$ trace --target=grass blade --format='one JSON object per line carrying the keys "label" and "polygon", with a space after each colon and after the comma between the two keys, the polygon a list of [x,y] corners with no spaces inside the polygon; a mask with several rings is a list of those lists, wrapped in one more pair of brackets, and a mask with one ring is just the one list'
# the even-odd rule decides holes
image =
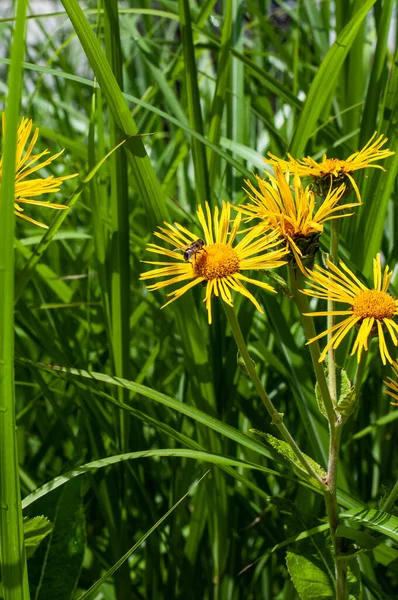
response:
{"label": "grass blade", "polygon": [[15,414],[14,351],[14,234],[15,227],[14,199],[18,126],[22,84],[22,65],[25,49],[25,31],[27,0],[19,0],[16,4],[16,18],[11,51],[11,62],[8,77],[9,90],[6,107],[6,126],[3,132],[3,154],[0,193],[0,474],[0,518],[1,570],[4,600],[27,600],[29,596],[20,493]]}

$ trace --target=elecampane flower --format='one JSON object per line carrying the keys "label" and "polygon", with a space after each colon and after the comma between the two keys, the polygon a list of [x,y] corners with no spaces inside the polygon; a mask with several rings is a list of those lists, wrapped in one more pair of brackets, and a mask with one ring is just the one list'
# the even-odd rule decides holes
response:
{"label": "elecampane flower", "polygon": [[309,341],[311,343],[329,334],[333,333],[320,356],[319,363],[324,359],[330,347],[336,349],[348,333],[354,326],[358,326],[358,333],[351,354],[357,353],[357,358],[359,363],[363,349],[367,352],[369,337],[377,334],[379,339],[379,349],[383,364],[394,362],[389,353],[384,335],[388,333],[394,345],[398,344],[397,332],[398,326],[394,319],[398,312],[398,300],[387,292],[392,274],[387,265],[382,273],[379,253],[373,263],[374,289],[368,289],[341,260],[339,268],[331,262],[327,261],[328,270],[316,265],[313,271],[306,270],[310,289],[300,290],[307,295],[349,305],[345,310],[337,310],[308,313],[307,316],[347,316],[344,320],[334,325]]}
{"label": "elecampane flower", "polygon": [[235,209],[247,216],[246,221],[256,218],[263,224],[263,229],[277,231],[280,237],[285,240],[287,248],[293,253],[295,261],[303,271],[302,261],[304,256],[308,254],[309,246],[315,242],[315,252],[319,246],[317,241],[324,228],[324,223],[329,220],[347,216],[353,213],[343,214],[343,210],[357,206],[357,202],[339,206],[339,201],[344,194],[345,186],[341,185],[338,189],[331,190],[322,203],[317,202],[314,194],[308,185],[305,189],[297,173],[294,176],[294,193],[291,189],[281,169],[277,166],[275,170],[275,177],[269,176],[269,182],[256,175],[258,188],[249,180],[244,181],[249,189],[245,190],[253,204],[243,204]]}
{"label": "elecampane flower", "polygon": [[218,296],[228,305],[233,306],[232,290],[240,293],[250,299],[259,311],[263,312],[258,302],[245,286],[248,282],[269,291],[276,292],[272,286],[264,282],[247,277],[241,271],[273,269],[286,263],[282,260],[286,253],[284,249],[275,249],[281,243],[277,232],[265,235],[257,230],[251,230],[237,243],[236,239],[241,219],[239,213],[230,227],[230,205],[223,202],[221,213],[215,208],[213,217],[207,202],[204,209],[200,206],[197,212],[198,218],[203,231],[203,240],[178,223],[173,224],[166,223],[153,234],[172,246],[171,250],[155,244],[147,244],[148,251],[168,257],[170,261],[143,261],[160,267],[141,275],[140,279],[145,280],[168,277],[147,287],[151,291],[187,281],[183,286],[168,294],[171,298],[164,306],[168,305],[193,287],[201,283],[206,284],[205,301],[208,312],[208,322],[212,322],[211,302],[213,295]]}
{"label": "elecampane flower", "polygon": [[[52,156],[48,156],[50,150],[45,150],[40,153],[33,154],[34,149],[39,133],[39,128],[35,129],[32,136],[32,120],[27,118],[23,118],[18,128],[17,137],[16,165],[15,186],[15,200],[14,204],[15,212],[17,216],[43,228],[48,228],[43,223],[39,222],[24,214],[24,210],[20,204],[42,206],[54,209],[62,210],[67,208],[67,206],[34,199],[38,196],[59,191],[63,181],[71,178],[77,176],[77,173],[60,177],[49,176],[44,178],[40,177],[36,178],[31,178],[32,174],[42,168],[47,166],[62,154],[63,150]],[[3,158],[0,155],[0,184],[1,186]],[[4,137],[5,123],[4,112],[2,118],[3,137]]]}
{"label": "elecampane flower", "polygon": [[[389,395],[394,399],[398,401],[398,381],[397,383],[398,375],[398,367],[397,363],[396,363],[392,365],[392,369],[395,376],[396,380],[395,380],[390,377],[386,378],[388,379],[383,382],[391,389],[387,390],[383,392]],[[397,406],[398,406],[398,402],[391,402],[392,405]]]}
{"label": "elecampane flower", "polygon": [[333,184],[335,180],[338,183],[350,183],[354,189],[359,202],[361,202],[360,192],[354,178],[351,173],[357,170],[369,167],[377,168],[385,170],[381,165],[372,164],[376,161],[384,159],[395,153],[387,149],[381,149],[388,140],[384,135],[380,135],[376,140],[377,133],[375,132],[372,137],[362,149],[354,153],[344,160],[333,158],[327,158],[326,153],[323,157],[321,162],[317,162],[312,157],[307,157],[300,160],[296,160],[288,153],[288,160],[281,159],[271,153],[267,153],[272,159],[266,159],[265,162],[280,168],[283,172],[289,172],[296,171],[300,177],[310,176],[317,180],[319,186],[328,190]]}

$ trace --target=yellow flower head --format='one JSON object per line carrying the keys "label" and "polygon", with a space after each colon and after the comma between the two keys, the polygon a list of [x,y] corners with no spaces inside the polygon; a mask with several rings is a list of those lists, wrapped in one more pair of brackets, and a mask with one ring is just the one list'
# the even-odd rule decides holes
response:
{"label": "yellow flower head", "polygon": [[394,345],[398,344],[397,332],[398,326],[393,319],[398,313],[398,300],[387,292],[392,274],[387,265],[382,273],[379,253],[373,262],[374,288],[369,290],[352,272],[341,260],[339,268],[327,260],[327,270],[316,265],[315,270],[311,271],[307,270],[307,276],[309,280],[310,289],[301,290],[305,294],[315,297],[349,305],[346,310],[336,310],[310,313],[306,316],[347,316],[344,320],[334,325],[309,341],[311,343],[333,332],[333,334],[321,354],[319,362],[324,359],[330,347],[336,349],[347,334],[356,324],[359,328],[357,336],[351,354],[357,353],[357,358],[359,363],[363,350],[368,351],[368,341],[370,334],[378,334],[380,354],[383,364],[394,362],[388,351],[384,334],[388,332]]}
{"label": "yellow flower head", "polygon": [[251,230],[239,242],[235,243],[241,219],[241,215],[237,215],[230,229],[230,205],[223,202],[221,213],[215,208],[213,217],[207,202],[205,206],[206,215],[200,205],[197,214],[203,233],[203,240],[178,223],[172,225],[165,222],[154,235],[171,245],[174,249],[170,250],[154,244],[147,244],[148,251],[168,257],[172,261],[162,262],[144,261],[161,267],[142,274],[140,279],[145,280],[166,277],[170,278],[148,286],[150,292],[173,284],[188,281],[188,283],[167,295],[172,297],[164,306],[174,301],[191,288],[202,282],[206,285],[205,301],[208,312],[208,322],[212,322],[211,301],[213,295],[220,296],[225,303],[233,307],[231,290],[238,292],[250,299],[259,311],[263,312],[256,299],[246,288],[244,283],[250,283],[275,293],[274,288],[266,283],[252,279],[241,273],[246,270],[273,269],[286,263],[282,259],[287,252],[283,249],[268,250],[281,244],[277,232],[266,235],[261,234],[258,230]]}
{"label": "yellow flower head", "polygon": [[[31,175],[40,169],[48,165],[62,154],[63,150],[54,155],[41,160],[45,156],[50,154],[49,150],[45,150],[37,154],[33,154],[34,147],[40,131],[37,127],[32,136],[32,120],[27,118],[23,118],[18,128],[17,137],[16,167],[15,184],[15,200],[14,204],[15,212],[17,216],[43,228],[47,228],[47,226],[25,215],[20,204],[27,204],[47,207],[60,210],[68,208],[67,206],[31,199],[44,194],[58,192],[63,181],[70,178],[75,177],[77,173],[60,177],[49,176],[44,178],[31,178]],[[0,155],[0,184],[1,186],[3,158]],[[4,137],[5,123],[4,112],[2,118],[3,137]]]}
{"label": "yellow flower head", "polygon": [[[396,400],[398,400],[398,384],[396,380],[394,380],[390,377],[388,377],[384,382],[386,386],[387,386],[391,389],[390,390],[386,390],[383,392],[389,395]],[[396,379],[398,379],[398,367],[397,363],[396,363],[392,365],[392,369]],[[391,402],[392,405],[397,406],[398,406],[398,402]]]}
{"label": "yellow flower head", "polygon": [[243,204],[235,209],[247,216],[246,221],[256,218],[261,219],[263,230],[270,230],[277,231],[279,236],[285,240],[287,249],[289,249],[293,255],[294,260],[304,273],[302,262],[306,256],[310,261],[319,247],[319,236],[323,231],[325,221],[351,215],[342,213],[343,210],[357,205],[357,203],[338,205],[339,201],[344,194],[345,186],[341,185],[338,189],[331,190],[321,204],[317,203],[314,194],[308,185],[305,189],[297,173],[294,174],[294,193],[290,187],[280,168],[276,165],[275,172],[275,178],[269,175],[269,182],[256,175],[258,187],[252,184],[250,180],[245,181],[248,187],[246,190],[253,204]]}
{"label": "yellow flower head", "polygon": [[329,190],[337,184],[345,183],[353,187],[359,202],[361,202],[360,192],[351,173],[357,170],[369,167],[379,168],[385,171],[385,169],[379,165],[371,164],[376,161],[387,158],[395,153],[387,149],[380,149],[389,140],[381,134],[376,140],[376,131],[372,137],[362,149],[354,153],[344,160],[329,158],[325,154],[319,163],[310,157],[299,160],[294,159],[290,154],[287,155],[289,160],[283,160],[270,153],[267,154],[272,158],[264,161],[278,167],[284,172],[296,171],[300,177],[312,177],[316,183],[316,188],[323,190]]}

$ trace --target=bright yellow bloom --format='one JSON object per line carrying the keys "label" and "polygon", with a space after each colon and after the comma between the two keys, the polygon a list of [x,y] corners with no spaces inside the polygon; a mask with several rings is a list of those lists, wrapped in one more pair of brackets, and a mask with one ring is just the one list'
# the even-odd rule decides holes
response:
{"label": "bright yellow bloom", "polygon": [[[173,259],[167,262],[156,262],[144,261],[161,267],[142,274],[140,279],[145,280],[161,277],[171,277],[147,287],[150,291],[157,290],[175,283],[188,281],[188,283],[167,295],[172,297],[164,306],[168,305],[196,285],[202,283],[206,285],[205,301],[208,312],[208,322],[212,322],[211,301],[213,295],[218,296],[228,305],[233,306],[231,290],[238,292],[250,299],[259,311],[263,312],[258,302],[246,288],[244,283],[251,283],[268,291],[275,292],[273,287],[259,280],[255,280],[243,275],[241,271],[250,270],[260,270],[276,268],[286,263],[282,259],[287,252],[283,249],[268,250],[281,244],[277,232],[265,235],[254,229],[247,233],[238,243],[234,244],[241,220],[241,215],[237,215],[230,229],[230,205],[223,202],[221,213],[215,208],[213,218],[208,204],[205,205],[206,215],[201,206],[196,213],[203,231],[203,240],[178,223],[172,225],[165,222],[165,227],[161,227],[154,235],[171,245],[174,249],[170,250],[154,244],[147,244],[148,251]],[[181,253],[175,253],[178,248]]]}
{"label": "bright yellow bloom", "polygon": [[[398,400],[398,385],[397,381],[395,381],[390,377],[388,377],[384,382],[390,389],[391,390],[386,390],[383,392],[389,395],[396,400]],[[398,367],[397,363],[396,363],[392,365],[392,370],[397,380],[398,378]],[[391,402],[392,405],[397,406],[398,406],[398,402]]]}
{"label": "bright yellow bloom", "polygon": [[317,298],[329,300],[350,305],[348,309],[308,313],[307,316],[344,316],[348,315],[346,319],[334,325],[309,341],[311,343],[331,333],[334,333],[320,356],[319,363],[324,359],[330,347],[336,349],[347,334],[357,324],[359,329],[351,354],[357,353],[357,358],[359,363],[363,350],[368,351],[368,337],[378,333],[380,354],[383,364],[394,362],[388,351],[384,334],[388,332],[394,345],[398,344],[397,332],[398,326],[393,319],[398,313],[398,300],[387,292],[392,274],[387,265],[382,273],[379,253],[373,262],[374,289],[368,289],[341,260],[339,268],[327,260],[328,271],[316,265],[316,270],[311,271],[307,270],[307,276],[310,281],[310,289],[301,290],[306,294]]}
{"label": "bright yellow bloom", "polygon": [[[317,203],[314,194],[308,185],[305,189],[297,173],[294,177],[294,194],[281,170],[277,165],[275,169],[275,177],[269,176],[269,182],[256,175],[258,188],[248,180],[244,181],[249,189],[245,190],[253,202],[252,204],[243,204],[235,209],[248,216],[246,221],[256,218],[261,219],[263,230],[270,230],[277,231],[279,236],[285,240],[287,248],[293,253],[295,261],[303,272],[305,272],[302,263],[303,258],[309,255],[312,259],[319,246],[318,239],[324,228],[324,223],[329,220],[347,216],[351,214],[341,214],[343,210],[357,205],[357,203],[338,205],[345,191],[345,186],[341,185],[338,189],[331,190],[322,203]],[[312,253],[310,248],[311,244],[314,247]]]}
{"label": "bright yellow bloom", "polygon": [[[60,177],[49,176],[44,178],[30,178],[31,175],[40,169],[48,165],[62,154],[63,150],[52,156],[48,157],[41,161],[42,158],[50,153],[48,149],[36,154],[32,154],[39,134],[39,129],[36,128],[30,140],[32,129],[32,120],[27,118],[23,118],[18,128],[17,137],[16,165],[15,186],[15,200],[14,204],[15,212],[17,216],[43,228],[47,228],[47,226],[27,216],[23,212],[24,209],[19,205],[24,204],[42,206],[60,210],[68,208],[67,206],[31,199],[44,194],[58,192],[63,181],[71,178],[77,176],[77,173]],[[0,156],[0,184],[1,186],[3,159],[2,156]],[[4,137],[5,123],[4,112],[2,116],[3,137]]]}
{"label": "bright yellow bloom", "polygon": [[381,134],[376,140],[376,131],[372,137],[362,149],[354,153],[344,160],[329,158],[325,154],[319,163],[310,157],[299,160],[294,159],[290,154],[287,155],[289,160],[281,159],[270,153],[267,154],[272,158],[264,161],[278,167],[284,172],[289,172],[296,171],[300,177],[304,177],[309,176],[318,181],[318,187],[328,190],[332,187],[334,183],[350,183],[354,189],[359,202],[361,202],[360,192],[351,173],[357,170],[369,167],[379,168],[385,171],[385,169],[379,165],[371,164],[374,162],[388,157],[396,153],[386,149],[380,149],[389,140]]}

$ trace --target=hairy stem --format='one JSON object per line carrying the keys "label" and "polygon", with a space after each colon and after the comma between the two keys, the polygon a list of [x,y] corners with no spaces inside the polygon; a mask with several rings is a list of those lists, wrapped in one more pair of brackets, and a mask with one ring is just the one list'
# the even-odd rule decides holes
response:
{"label": "hairy stem", "polygon": [[[327,485],[324,495],[335,559],[336,600],[347,600],[347,564],[341,557],[344,542],[342,538],[335,535],[339,522],[339,513],[337,499],[337,471],[341,436],[342,420],[335,410],[337,401],[336,374],[334,352],[329,355],[329,384],[326,378],[323,368],[319,362],[320,352],[317,340],[309,345],[313,367],[318,385],[326,412],[329,425],[329,455]],[[300,313],[307,340],[314,338],[316,333],[312,316],[303,316],[309,312],[309,303],[307,297],[299,291],[304,288],[303,276],[299,269],[290,267],[290,288]],[[338,234],[334,236],[333,248],[337,247]],[[328,310],[333,310],[333,307],[328,306]]]}
{"label": "hairy stem", "polygon": [[[300,314],[300,315],[307,340],[313,339],[316,335],[313,319],[311,316],[304,316],[304,313],[310,312],[309,307],[308,298],[299,291],[304,288],[304,281],[303,276],[298,268],[290,267],[289,271],[290,289]],[[323,367],[319,362],[320,353],[318,341],[309,344],[309,349],[311,356],[314,371],[316,379],[328,418],[329,422],[334,422],[336,416],[331,396],[329,390],[328,385]]]}
{"label": "hairy stem", "polygon": [[284,424],[282,420],[282,416],[276,409],[266,392],[258,376],[253,362],[250,356],[237,319],[234,308],[223,302],[224,308],[235,339],[240,353],[246,367],[248,374],[252,381],[265,407],[272,419],[272,424],[275,425],[282,437],[289,445],[309,475],[317,480],[324,487],[324,483],[317,473],[313,469]]}
{"label": "hairy stem", "polygon": [[[336,370],[335,359],[335,349],[331,346],[328,352],[328,365],[329,387],[330,395],[334,402],[337,402]],[[340,222],[337,220],[333,220],[331,230],[330,253],[330,259],[334,264],[337,262],[338,252],[338,246],[340,226]],[[330,313],[327,317],[327,328],[330,329],[334,326],[334,315]],[[327,311],[330,312],[334,311],[335,305],[334,301],[328,298],[327,305]],[[328,342],[333,335],[333,332],[328,332]]]}

